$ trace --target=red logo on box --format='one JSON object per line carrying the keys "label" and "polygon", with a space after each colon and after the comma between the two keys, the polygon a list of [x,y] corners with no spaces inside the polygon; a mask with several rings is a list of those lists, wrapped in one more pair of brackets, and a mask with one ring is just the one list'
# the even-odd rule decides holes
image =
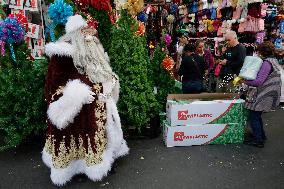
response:
{"label": "red logo on box", "polygon": [[184,132],[175,132],[174,135],[174,141],[183,141],[184,136]]}
{"label": "red logo on box", "polygon": [[188,114],[188,110],[184,111],[178,111],[178,120],[187,120]]}
{"label": "red logo on box", "polygon": [[190,119],[195,118],[209,118],[213,116],[214,115],[205,113],[204,114],[196,113],[189,114],[188,110],[184,111],[178,111],[178,120],[186,120],[190,118]]}
{"label": "red logo on box", "polygon": [[182,141],[192,139],[208,138],[208,135],[206,134],[198,134],[189,136],[184,134],[184,132],[174,132],[174,141]]}

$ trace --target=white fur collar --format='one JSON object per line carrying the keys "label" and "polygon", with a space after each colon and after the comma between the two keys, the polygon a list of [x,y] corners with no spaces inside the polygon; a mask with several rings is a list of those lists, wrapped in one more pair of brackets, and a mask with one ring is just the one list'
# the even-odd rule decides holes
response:
{"label": "white fur collar", "polygon": [[54,55],[63,56],[73,57],[72,56],[75,51],[75,49],[71,44],[64,42],[56,42],[54,43],[48,43],[45,47],[45,54],[50,57]]}

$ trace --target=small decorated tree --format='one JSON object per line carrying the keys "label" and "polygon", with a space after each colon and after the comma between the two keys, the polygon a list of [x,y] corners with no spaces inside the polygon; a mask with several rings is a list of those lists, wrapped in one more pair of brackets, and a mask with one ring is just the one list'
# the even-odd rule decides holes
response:
{"label": "small decorated tree", "polygon": [[162,63],[163,61],[166,57],[165,49],[166,49],[165,45],[161,43],[156,47],[152,61],[151,60],[152,79],[157,90],[157,93],[156,98],[158,102],[158,110],[159,112],[163,112],[165,111],[167,95],[176,92],[175,85],[175,81],[174,79],[167,70],[163,67]]}
{"label": "small decorated tree", "polygon": [[124,126],[135,126],[139,131],[148,124],[151,118],[156,114],[157,102],[155,98],[155,94],[153,92],[153,83],[149,77],[150,61],[147,49],[147,43],[145,37],[141,33],[137,34],[138,23],[129,15],[123,10],[120,18],[117,23],[116,27],[113,27],[111,44],[109,52],[111,60],[111,65],[115,73],[117,73],[120,78],[120,83],[121,87],[120,92],[120,99],[118,103],[119,111]]}

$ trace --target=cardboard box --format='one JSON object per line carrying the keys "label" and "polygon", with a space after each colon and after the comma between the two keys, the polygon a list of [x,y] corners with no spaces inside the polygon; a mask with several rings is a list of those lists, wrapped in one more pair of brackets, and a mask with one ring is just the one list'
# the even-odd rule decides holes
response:
{"label": "cardboard box", "polygon": [[228,114],[230,119],[226,120],[222,120],[224,124],[229,123],[238,123],[239,119],[243,117],[242,113],[244,109],[243,105],[245,100],[238,99],[238,94],[231,94],[209,93],[204,93],[202,94],[172,94],[168,95],[166,111],[167,115],[167,120],[170,126],[185,125],[204,124],[217,123],[223,117]]}
{"label": "cardboard box", "polygon": [[207,124],[179,126],[170,126],[165,119],[163,123],[163,136],[166,147],[183,146],[203,145],[212,144],[219,144],[238,143],[242,143],[244,138],[244,122],[239,123],[217,124]]}

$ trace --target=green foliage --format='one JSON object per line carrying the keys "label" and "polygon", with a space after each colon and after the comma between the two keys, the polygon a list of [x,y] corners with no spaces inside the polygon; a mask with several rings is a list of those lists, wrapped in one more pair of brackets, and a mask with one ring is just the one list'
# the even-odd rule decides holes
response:
{"label": "green foliage", "polygon": [[31,62],[27,57],[29,52],[25,44],[22,44],[14,47],[17,63],[13,63],[8,49],[7,48],[5,57],[0,56],[0,100],[1,104],[0,109],[0,134],[1,138],[0,145],[0,151],[9,148],[15,147],[31,134],[37,134],[42,133],[46,126],[45,121],[45,110],[43,92],[44,82],[44,78],[47,68],[47,64],[45,60]]}
{"label": "green foliage", "polygon": [[160,112],[164,112],[166,107],[166,103],[167,97],[168,94],[175,93],[177,92],[175,86],[175,81],[170,75],[162,66],[162,62],[165,57],[166,57],[166,53],[161,49],[166,47],[162,44],[161,44],[156,47],[152,61],[151,66],[152,74],[151,72],[152,79],[154,82],[155,87],[157,87],[157,93],[156,98],[158,102],[158,111]]}
{"label": "green foliage", "polygon": [[107,12],[104,10],[96,10],[93,8],[89,8],[89,11],[91,15],[95,18],[95,20],[99,22],[98,29],[99,38],[103,46],[107,53],[108,51],[109,53],[110,43],[111,35],[111,31],[112,25],[109,17]]}
{"label": "green foliage", "polygon": [[111,64],[114,71],[120,78],[120,83],[121,87],[120,92],[120,99],[118,103],[118,106],[123,125],[127,126],[131,125],[135,126],[139,130],[148,124],[151,117],[153,117],[156,112],[157,103],[153,91],[153,84],[149,78],[150,62],[147,49],[147,45],[145,37],[141,37],[134,34],[137,30],[138,26],[136,21],[124,11],[121,11],[121,17],[117,23],[117,27],[113,27],[111,44],[109,53],[111,60]]}

